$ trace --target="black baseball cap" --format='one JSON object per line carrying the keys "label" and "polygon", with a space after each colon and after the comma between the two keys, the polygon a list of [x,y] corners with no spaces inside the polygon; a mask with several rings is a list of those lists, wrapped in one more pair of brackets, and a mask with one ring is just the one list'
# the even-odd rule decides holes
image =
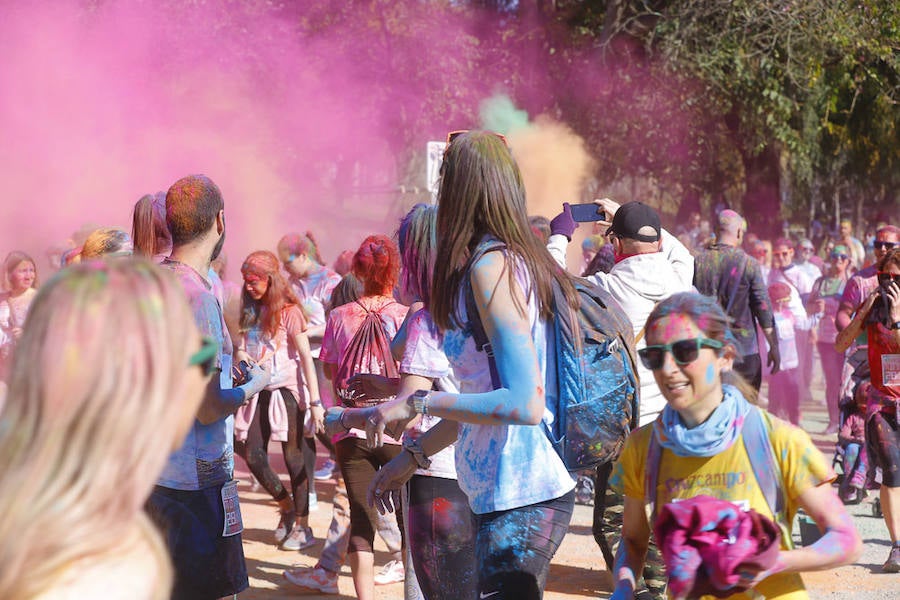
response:
{"label": "black baseball cap", "polygon": [[[655,209],[639,201],[633,201],[620,206],[613,217],[611,225],[607,231],[607,235],[613,233],[620,237],[646,242],[654,242],[660,239],[661,224],[659,216]],[[656,231],[654,235],[638,233],[643,227],[651,227]]]}

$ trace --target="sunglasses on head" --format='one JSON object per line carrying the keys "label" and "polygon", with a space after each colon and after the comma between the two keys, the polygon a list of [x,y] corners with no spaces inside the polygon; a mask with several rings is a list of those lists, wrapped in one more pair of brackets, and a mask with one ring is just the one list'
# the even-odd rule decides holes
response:
{"label": "sunglasses on head", "polygon": [[688,364],[698,359],[700,347],[706,347],[716,349],[722,348],[724,344],[717,340],[701,337],[676,341],[665,345],[651,345],[637,351],[644,366],[650,370],[657,370],[662,368],[666,353],[670,351],[677,365],[682,365]]}
{"label": "sunglasses on head", "polygon": [[[448,133],[446,142],[448,147],[452,142],[453,140],[464,134],[472,130],[457,130]],[[490,131],[485,132],[493,135],[498,138],[508,147],[508,143],[506,137],[502,134]]]}
{"label": "sunglasses on head", "polygon": [[200,349],[189,358],[189,366],[199,366],[204,376],[209,376],[213,374],[216,368],[216,361],[219,345],[215,339],[209,336],[202,336]]}
{"label": "sunglasses on head", "polygon": [[883,272],[877,273],[877,278],[880,285],[884,286],[888,285],[892,281],[900,286],[900,274],[895,274]]}
{"label": "sunglasses on head", "polygon": [[877,240],[873,242],[874,248],[880,250],[889,250],[894,248],[898,244],[895,242],[879,241]]}

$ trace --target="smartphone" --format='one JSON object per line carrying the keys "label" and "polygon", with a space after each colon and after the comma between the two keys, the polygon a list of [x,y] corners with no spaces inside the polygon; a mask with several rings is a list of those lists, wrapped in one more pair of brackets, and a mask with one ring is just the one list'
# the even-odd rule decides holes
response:
{"label": "smartphone", "polygon": [[586,222],[607,221],[605,213],[600,206],[594,203],[585,203],[583,204],[570,204],[571,213],[575,222]]}
{"label": "smartphone", "polygon": [[245,361],[241,360],[238,364],[236,369],[237,371],[234,378],[237,383],[242,384],[247,381],[250,369],[250,365]]}

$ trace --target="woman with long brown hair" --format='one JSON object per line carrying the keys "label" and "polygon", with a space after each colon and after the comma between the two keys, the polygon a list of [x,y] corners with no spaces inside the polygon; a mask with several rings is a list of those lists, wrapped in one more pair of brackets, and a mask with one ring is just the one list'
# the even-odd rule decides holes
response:
{"label": "woman with long brown hair", "polygon": [[[387,468],[381,470],[370,488],[370,499],[385,509],[386,494],[411,476],[422,457],[429,457],[455,439],[457,477],[477,521],[475,547],[479,595],[497,600],[541,598],[551,559],[565,535],[574,508],[574,481],[539,424],[547,415],[546,390],[547,328],[552,317],[553,279],[560,285],[570,304],[576,306],[574,287],[529,228],[521,173],[504,139],[491,132],[473,131],[451,136],[442,167],[437,224],[437,246],[430,307],[435,324],[443,331],[443,348],[460,383],[461,393],[420,390],[379,412],[380,428],[386,423],[408,420],[417,414],[432,415],[442,419]],[[480,321],[491,344],[500,387],[493,386],[489,356],[477,348],[472,331],[474,322]],[[465,299],[471,292],[478,315],[472,315]]]}
{"label": "woman with long brown hair", "polygon": [[[322,427],[324,414],[306,331],[307,324],[296,297],[281,274],[277,257],[269,251],[256,251],[248,256],[241,268],[244,281],[241,304],[240,338],[235,359],[258,363],[273,375],[269,385],[237,411],[235,419],[235,450],[246,460],[253,475],[280,505],[281,519],[275,531],[276,542],[285,550],[301,550],[316,543],[308,523],[310,481],[315,465],[315,448],[312,435]],[[282,450],[291,481],[291,490],[285,489],[278,476],[269,465],[267,447],[271,437],[282,443]]]}

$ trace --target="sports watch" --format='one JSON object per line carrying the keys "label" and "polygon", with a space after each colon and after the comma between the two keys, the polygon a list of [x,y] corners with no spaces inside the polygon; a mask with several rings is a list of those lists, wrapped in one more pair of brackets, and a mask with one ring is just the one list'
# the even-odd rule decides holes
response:
{"label": "sports watch", "polygon": [[427,404],[431,394],[431,390],[418,390],[409,397],[409,401],[415,413],[424,415],[428,415],[428,408]]}
{"label": "sports watch", "polygon": [[432,461],[427,457],[425,456],[424,451],[418,441],[418,440],[407,436],[403,438],[402,447],[412,455],[418,467],[422,469],[429,469]]}

